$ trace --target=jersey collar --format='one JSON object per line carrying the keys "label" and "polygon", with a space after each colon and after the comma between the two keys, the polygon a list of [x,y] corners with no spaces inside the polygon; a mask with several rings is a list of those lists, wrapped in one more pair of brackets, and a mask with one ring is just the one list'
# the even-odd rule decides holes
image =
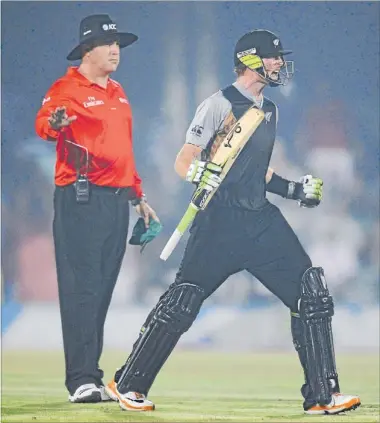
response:
{"label": "jersey collar", "polygon": [[[69,78],[73,78],[80,84],[88,87],[95,86],[102,88],[97,84],[93,82],[88,79],[78,71],[78,67],[74,66],[72,66],[68,68],[67,72],[67,76],[71,77]],[[113,85],[110,78],[108,78],[107,87],[107,91],[113,90]]]}

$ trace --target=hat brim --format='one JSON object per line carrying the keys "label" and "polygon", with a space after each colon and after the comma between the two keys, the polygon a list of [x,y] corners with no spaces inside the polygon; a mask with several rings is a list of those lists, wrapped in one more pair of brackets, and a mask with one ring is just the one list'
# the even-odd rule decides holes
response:
{"label": "hat brim", "polygon": [[[107,38],[111,35],[110,33],[103,36],[97,36],[91,37],[81,43],[77,46],[68,54],[67,59],[68,61],[80,60],[82,57],[82,46],[88,43],[90,43],[96,40],[100,40],[103,38]],[[113,34],[118,41],[120,48],[124,48],[134,43],[138,38],[138,36],[132,33],[120,33],[116,32]]]}

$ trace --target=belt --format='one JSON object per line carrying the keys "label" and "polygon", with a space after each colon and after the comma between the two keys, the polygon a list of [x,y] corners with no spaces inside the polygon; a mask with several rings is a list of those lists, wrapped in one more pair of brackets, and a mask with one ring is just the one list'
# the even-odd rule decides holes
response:
{"label": "belt", "polygon": [[102,193],[102,192],[107,193],[118,195],[130,191],[130,187],[119,187],[101,186],[90,183],[90,190],[97,192]]}
{"label": "belt", "polygon": [[[89,182],[90,190],[91,191],[96,192],[102,194],[102,193],[107,194],[120,195],[125,193],[129,193],[129,192],[131,188],[129,187],[119,187],[101,186],[90,183]],[[71,187],[75,187],[76,183],[71,184],[63,186],[56,186],[56,188],[61,189],[66,189]]]}

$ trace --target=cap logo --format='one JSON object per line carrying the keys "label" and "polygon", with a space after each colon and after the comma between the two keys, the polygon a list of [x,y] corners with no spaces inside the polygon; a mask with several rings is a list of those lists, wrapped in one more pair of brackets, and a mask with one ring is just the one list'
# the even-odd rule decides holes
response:
{"label": "cap logo", "polygon": [[274,39],[273,42],[273,44],[277,47],[279,44],[279,39]]}
{"label": "cap logo", "polygon": [[102,29],[105,31],[112,30],[116,30],[117,28],[116,29],[116,24],[112,23],[108,24],[104,24],[102,25]]}
{"label": "cap logo", "polygon": [[237,53],[237,57],[240,59],[242,57],[249,55],[256,54],[256,48],[253,48],[240,52]]}
{"label": "cap logo", "polygon": [[89,34],[93,31],[90,30],[88,30],[84,32],[83,35],[84,36]]}

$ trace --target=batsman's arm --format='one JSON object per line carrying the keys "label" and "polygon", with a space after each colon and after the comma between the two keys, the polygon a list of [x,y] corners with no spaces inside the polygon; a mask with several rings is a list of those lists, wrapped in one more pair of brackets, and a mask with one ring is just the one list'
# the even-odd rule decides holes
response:
{"label": "batsman's arm", "polygon": [[274,173],[274,172],[273,168],[269,167],[268,168],[266,175],[266,184],[268,185],[271,180]]}
{"label": "batsman's arm", "polygon": [[174,167],[176,172],[181,178],[185,180],[188,171],[191,164],[196,158],[200,156],[203,149],[199,146],[187,143],[183,145],[176,158]]}
{"label": "batsman's arm", "polygon": [[[175,163],[175,171],[181,178],[198,186],[201,180],[211,187],[217,187],[218,176],[221,170],[208,161],[201,160],[202,152],[208,148],[211,141],[216,133],[223,123],[230,110],[230,103],[218,92],[204,100],[198,107],[186,133],[185,143],[178,154]],[[210,183],[206,182],[210,179]]]}
{"label": "batsman's arm", "polygon": [[323,185],[323,181],[310,175],[306,175],[301,178],[300,182],[291,181],[283,178],[275,173],[273,169],[269,167],[266,176],[266,189],[267,191],[281,196],[288,199],[297,200],[301,207],[312,208],[318,206],[322,198]]}
{"label": "batsman's arm", "polygon": [[[202,174],[205,170],[205,166],[200,165],[202,162],[198,161],[197,158],[203,150],[200,146],[186,143],[182,148],[178,154],[175,163],[175,171],[181,178],[195,184],[198,179],[198,184],[201,182]],[[196,206],[191,202],[182,218],[170,238],[167,242],[160,256],[161,260],[166,260],[170,255],[191,223],[194,219],[199,209],[200,208]]]}
{"label": "batsman's arm", "polygon": [[[219,180],[218,169],[208,169],[209,164],[213,167],[212,163],[199,160],[196,159],[201,156],[202,151],[206,149],[209,143],[231,109],[229,103],[219,92],[207,99],[198,106],[194,117],[186,133],[186,141],[177,156],[174,167],[176,172],[181,178],[197,185],[198,187],[195,193],[199,192],[200,188],[211,191],[215,187],[219,185]],[[191,201],[184,215],[165,246],[160,256],[161,259],[166,260],[170,255],[186,230],[194,219],[199,209],[195,204]],[[215,174],[212,172],[216,170]]]}
{"label": "batsman's arm", "polygon": [[234,123],[219,145],[214,155],[212,156],[213,162],[204,162],[196,161],[191,164],[186,176],[186,180],[197,183],[197,188],[193,195],[190,203],[182,219],[164,248],[160,256],[161,259],[166,260],[170,255],[187,228],[191,224],[199,210],[204,210],[211,199],[217,188],[241,152],[253,133],[264,119],[264,112],[253,106],[247,110],[239,120]]}

